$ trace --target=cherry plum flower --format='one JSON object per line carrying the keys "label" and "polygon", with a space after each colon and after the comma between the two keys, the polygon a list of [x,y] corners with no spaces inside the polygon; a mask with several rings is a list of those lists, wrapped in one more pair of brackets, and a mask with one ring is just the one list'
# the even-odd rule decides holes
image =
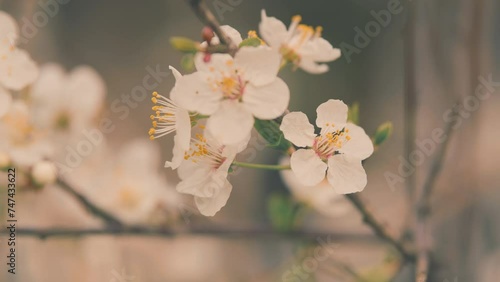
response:
{"label": "cherry plum flower", "polygon": [[0,10],[0,116],[4,115],[8,110],[13,99],[7,89],[17,91],[21,90],[33,82],[34,82],[38,75],[38,68],[27,52],[16,47],[16,43],[19,36],[19,29],[17,24],[11,16]]}
{"label": "cherry plum flower", "polygon": [[259,119],[268,120],[276,118],[283,114],[288,106],[290,95],[288,87],[277,75],[279,70],[280,56],[270,48],[263,46],[259,47],[242,47],[236,54],[234,58],[228,54],[212,54],[209,62],[205,62],[197,55],[195,62],[197,72],[183,76],[177,80],[171,95],[171,99],[177,101],[179,105],[193,112],[210,116],[207,121],[207,129],[213,137],[220,141],[224,145],[232,145],[240,143],[249,136],[254,123],[254,117]]}
{"label": "cherry plum flower", "polygon": [[354,124],[347,122],[348,107],[341,101],[331,99],[317,107],[317,114],[316,125],[322,130],[318,136],[314,132],[314,126],[310,124],[306,115],[301,112],[292,112],[285,116],[280,127],[284,134],[285,138],[300,148],[292,154],[290,162],[292,171],[302,184],[308,186],[316,186],[324,180],[326,175],[328,181],[333,187],[337,193],[344,194],[359,192],[363,190],[367,183],[367,177],[361,162],[373,153],[374,148],[371,140],[362,128]]}
{"label": "cherry plum flower", "polygon": [[340,50],[332,47],[330,43],[321,37],[322,29],[321,27],[314,28],[306,25],[300,24],[301,20],[301,16],[293,16],[291,25],[287,29],[284,23],[274,17],[268,17],[264,9],[262,10],[261,21],[259,28],[260,34],[266,43],[281,54],[284,60],[291,62],[296,66],[307,72],[314,74],[320,74],[328,71],[328,65],[320,63],[333,61],[339,58],[341,54]]}
{"label": "cherry plum flower", "polygon": [[213,216],[226,204],[232,190],[232,185],[227,179],[230,167],[237,154],[246,148],[249,138],[238,145],[222,145],[209,134],[205,135],[198,134],[193,139],[191,145],[191,150],[185,154],[184,160],[178,170],[181,181],[177,186],[177,191],[195,196],[195,205],[204,216]]}

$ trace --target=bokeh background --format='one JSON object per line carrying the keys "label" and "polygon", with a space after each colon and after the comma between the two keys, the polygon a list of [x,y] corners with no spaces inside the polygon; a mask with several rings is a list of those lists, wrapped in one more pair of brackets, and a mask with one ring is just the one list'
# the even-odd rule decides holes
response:
{"label": "bokeh background", "polygon": [[[319,104],[330,98],[342,99],[348,104],[360,102],[360,124],[371,134],[381,122],[390,121],[395,125],[393,135],[365,164],[369,181],[362,195],[381,218],[396,232],[411,222],[407,182],[398,184],[395,190],[389,186],[383,173],[397,172],[406,144],[429,137],[434,128],[444,128],[443,114],[456,103],[473,94],[481,76],[499,81],[500,18],[496,13],[500,8],[500,2],[492,0],[401,1],[402,10],[359,52],[351,55],[350,62],[344,57],[330,64],[330,71],[322,75],[310,75],[299,71],[285,70],[280,74],[292,91],[290,109],[304,111],[312,119]],[[1,281],[51,282],[64,281],[120,281],[115,274],[124,271],[135,278],[126,281],[283,281],[282,276],[296,261],[302,240],[276,237],[267,238],[250,235],[231,239],[224,236],[181,236],[174,238],[126,237],[99,236],[95,237],[41,239],[24,237],[19,238],[19,273],[14,276],[5,272],[3,251]],[[151,103],[148,97],[137,105],[123,121],[110,108],[111,103],[141,83],[149,65],[167,71],[169,65],[179,68],[182,55],[170,46],[169,37],[181,35],[198,40],[202,25],[183,0],[129,0],[91,1],[73,0],[60,6],[60,11],[23,46],[39,64],[56,62],[69,69],[82,64],[92,66],[103,76],[108,88],[107,105],[104,113],[116,123],[116,130],[106,136],[113,147],[119,147],[136,138],[146,138],[150,123]],[[500,133],[498,126],[500,102],[498,86],[494,95],[484,102],[455,130],[432,201],[433,252],[441,264],[430,281],[498,281],[500,260],[500,198],[498,164]],[[231,25],[243,33],[257,29],[261,9],[287,23],[293,15],[300,14],[306,24],[323,26],[325,38],[338,48],[343,43],[354,45],[355,27],[363,28],[374,18],[369,12],[387,9],[388,0],[232,0],[206,0],[222,24]],[[300,229],[347,235],[332,237],[337,246],[333,256],[319,265],[316,275],[300,281],[353,281],[337,263],[349,263],[362,272],[393,272],[389,247],[375,238],[354,209],[335,217],[326,217],[314,212],[306,213]],[[228,204],[213,218],[195,218],[188,224],[196,224],[237,227],[270,226],[266,198],[273,192],[287,190],[278,173],[245,170],[231,178],[234,188]],[[83,226],[94,220],[74,206],[73,200],[62,192],[46,192],[23,196],[32,203],[23,205],[19,216],[27,225],[47,222],[47,226]],[[31,19],[45,1],[3,0],[0,7],[11,14],[21,23],[23,18]],[[416,109],[417,123],[415,140],[404,131],[409,109]],[[431,154],[415,173],[415,187],[423,186],[432,158]],[[280,154],[266,148],[254,162],[276,163]],[[170,158],[171,138],[155,140],[161,147],[162,160]],[[157,92],[168,93],[175,82],[171,75],[159,85]],[[412,281],[409,269],[402,271],[395,281]],[[172,185],[178,180],[175,174],[165,168],[163,172]],[[409,92],[415,94],[417,101],[404,105]]]}

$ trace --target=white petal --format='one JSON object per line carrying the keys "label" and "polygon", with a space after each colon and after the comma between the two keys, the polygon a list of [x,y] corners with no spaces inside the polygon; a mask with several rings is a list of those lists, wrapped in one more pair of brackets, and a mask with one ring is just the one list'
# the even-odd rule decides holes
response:
{"label": "white petal", "polygon": [[261,21],[259,25],[259,29],[260,35],[268,44],[274,48],[279,49],[284,42],[286,41],[288,34],[287,28],[284,23],[274,17],[267,17],[265,10],[261,10]]}
{"label": "white petal", "polygon": [[215,194],[216,190],[211,183],[213,183],[212,179],[213,171],[211,167],[203,164],[194,163],[189,160],[182,162],[178,170],[179,176],[182,180],[176,187],[177,191],[181,193],[190,194],[195,196],[206,197],[211,197]]}
{"label": "white petal", "polygon": [[268,84],[275,81],[280,67],[281,57],[278,52],[266,46],[254,47],[247,47],[243,47],[236,53],[234,61],[236,66],[243,74],[243,78],[256,86],[260,86]]}
{"label": "white petal", "polygon": [[288,87],[284,81],[277,77],[272,83],[261,87],[256,87],[252,84],[248,84],[245,89],[243,96],[243,103],[246,109],[252,113],[256,118],[267,120],[276,118],[282,115],[288,107],[290,98],[290,92]]}
{"label": "white petal", "polygon": [[40,74],[36,82],[33,84],[31,92],[32,98],[38,103],[45,102],[52,103],[56,102],[57,103],[61,103],[61,94],[64,90],[64,84],[66,81],[66,73],[64,69],[59,65],[55,64],[45,64],[40,69]]}
{"label": "white petal", "polygon": [[169,66],[169,68],[172,72],[176,81],[182,77],[182,74],[176,69],[172,66]]}
{"label": "white petal", "polygon": [[299,147],[305,147],[312,146],[314,142],[314,139],[316,136],[314,132],[314,125],[310,124],[308,118],[304,113],[300,112],[292,112],[286,115],[285,115],[280,126],[280,129],[283,133],[285,138],[294,144]]}
{"label": "white petal", "polygon": [[0,118],[2,117],[8,112],[12,102],[12,99],[11,94],[4,89],[0,87]]}
{"label": "white petal", "polygon": [[363,160],[369,157],[373,153],[374,149],[373,143],[369,136],[365,133],[364,129],[354,124],[348,123],[346,127],[349,131],[348,135],[352,138],[342,146],[339,151],[347,155]]}
{"label": "white petal", "polygon": [[97,71],[88,66],[78,66],[69,73],[67,85],[64,93],[60,93],[69,96],[71,103],[72,110],[88,120],[84,122],[88,122],[99,114],[104,104],[106,92],[106,85],[103,79]]}
{"label": "white petal", "polygon": [[[166,168],[170,168],[174,170],[178,168],[182,163],[184,159],[185,153],[188,150],[181,147],[184,146],[183,141],[182,143],[181,138],[178,133],[174,138],[174,144],[172,152],[173,152],[173,156],[171,161],[167,161],[165,162],[165,166]],[[189,146],[189,140],[188,142],[188,148]]]}
{"label": "white petal", "polygon": [[347,120],[348,108],[346,104],[340,100],[331,99],[326,102],[321,104],[317,109],[317,114],[316,125],[321,128],[327,127],[327,124],[332,127],[332,123],[337,127],[343,127]]}
{"label": "white petal", "polygon": [[9,53],[6,57],[0,64],[0,83],[4,85],[6,88],[17,91],[22,89],[35,81],[38,75],[38,68],[34,61],[32,60],[27,52],[23,50],[16,49],[15,51]]}
{"label": "white petal", "polygon": [[220,143],[224,145],[237,144],[246,139],[251,132],[254,122],[252,114],[245,109],[240,102],[227,100],[222,102],[220,109],[210,117],[207,122],[207,129],[215,139],[217,139]]}
{"label": "white petal", "polygon": [[221,208],[225,206],[232,190],[232,186],[229,181],[225,180],[224,185],[218,189],[216,194],[211,197],[195,197],[195,202],[201,214],[205,216],[214,216]]}
{"label": "white petal", "polygon": [[232,41],[236,46],[240,46],[239,45],[243,40],[241,35],[237,30],[232,27],[228,25],[222,25],[220,28]]}
{"label": "white petal", "polygon": [[299,63],[299,67],[303,70],[309,73],[314,74],[321,74],[327,72],[329,69],[328,65],[324,64],[319,64],[312,60],[308,58],[302,58]]}
{"label": "white petal", "polygon": [[300,149],[292,154],[290,162],[291,164],[291,168],[295,175],[303,185],[310,186],[314,186],[316,185],[325,179],[325,173],[327,169],[327,165],[319,158],[313,150],[307,149]]}
{"label": "white petal", "polygon": [[17,24],[15,20],[8,14],[0,10],[0,52],[8,50],[11,46],[15,46],[18,36],[19,32]]}
{"label": "white petal", "polygon": [[191,132],[191,122],[190,118],[189,113],[188,111],[182,108],[177,108],[175,113],[176,119],[176,138],[177,136],[176,142],[179,143],[180,148],[184,150],[188,150],[190,146]]}
{"label": "white petal", "polygon": [[329,182],[338,194],[348,194],[362,191],[365,187],[367,183],[367,176],[360,159],[343,154],[338,154],[329,158],[328,163],[328,170],[327,177]]}
{"label": "white petal", "polygon": [[[299,200],[309,205],[323,215],[331,217],[337,217],[342,216],[353,210],[352,206],[343,196],[338,194],[328,182],[326,179],[325,179],[317,185],[313,187],[302,185],[293,172],[289,170],[282,170],[280,173],[283,180],[286,185],[295,197]],[[280,165],[289,165],[289,157],[285,157],[280,161]]]}
{"label": "white petal", "polygon": [[303,58],[307,57],[307,58],[317,62],[329,62],[338,59],[341,55],[340,49],[334,48],[332,46],[328,41],[320,37],[321,38],[316,38],[305,43],[299,51]]}
{"label": "white petal", "polygon": [[211,115],[218,109],[222,98],[222,92],[212,90],[209,85],[200,72],[196,72],[192,74],[185,75],[178,79],[170,94],[171,99],[187,110],[197,112],[206,115]]}
{"label": "white petal", "polygon": [[227,71],[231,64],[227,62],[233,62],[234,59],[228,54],[221,54],[219,53],[215,54],[211,54],[209,62],[204,62],[205,53],[199,51],[195,56],[194,62],[197,70],[200,71],[209,73],[212,70],[223,71]]}

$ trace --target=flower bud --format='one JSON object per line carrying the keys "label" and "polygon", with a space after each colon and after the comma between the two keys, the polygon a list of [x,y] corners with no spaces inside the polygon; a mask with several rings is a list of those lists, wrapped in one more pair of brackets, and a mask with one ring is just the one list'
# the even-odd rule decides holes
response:
{"label": "flower bud", "polygon": [[205,26],[202,30],[202,34],[201,34],[204,41],[206,41],[209,45],[214,35],[214,33],[211,27]]}
{"label": "flower bud", "polygon": [[57,169],[55,165],[51,162],[49,161],[41,161],[34,165],[31,172],[31,176],[33,180],[36,185],[44,186],[47,185],[52,184],[56,181],[57,175]]}

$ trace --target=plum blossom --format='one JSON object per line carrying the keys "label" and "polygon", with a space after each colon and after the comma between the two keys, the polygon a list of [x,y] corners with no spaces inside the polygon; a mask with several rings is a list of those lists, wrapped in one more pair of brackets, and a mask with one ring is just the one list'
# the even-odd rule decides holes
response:
{"label": "plum blossom", "polygon": [[[176,131],[174,138],[173,157],[172,161],[168,161],[165,163],[165,167],[170,167],[173,169],[177,169],[182,161],[185,153],[190,148],[191,130],[191,118],[190,114],[187,110],[180,106],[173,100],[154,92],[153,95],[152,100],[155,105],[152,109],[155,111],[155,115],[151,115],[152,125],[153,126],[149,131],[150,139],[153,140],[169,134]],[[174,68],[170,67],[177,81],[179,79],[183,76]]]}
{"label": "plum blossom", "polygon": [[367,183],[367,177],[362,165],[362,161],[371,155],[374,149],[372,142],[361,127],[347,122],[347,116],[348,108],[342,101],[331,99],[317,107],[317,114],[316,125],[322,130],[318,136],[314,132],[314,126],[310,124],[306,115],[301,112],[292,112],[285,116],[280,127],[284,134],[285,138],[300,148],[292,154],[290,162],[292,171],[302,184],[308,186],[315,186],[323,181],[326,173],[328,182],[332,185],[337,193],[346,194],[362,191]]}
{"label": "plum blossom", "polygon": [[8,110],[12,102],[12,98],[10,94],[6,89],[17,91],[21,90],[33,82],[37,78],[38,72],[38,68],[27,52],[16,47],[16,42],[19,36],[19,29],[17,24],[11,16],[0,10],[0,116],[4,115]]}
{"label": "plum blossom", "polygon": [[339,58],[341,54],[340,50],[332,47],[330,43],[321,37],[322,27],[313,27],[301,24],[301,17],[297,15],[292,18],[292,22],[287,30],[285,24],[274,17],[268,17],[264,9],[261,14],[262,19],[259,28],[260,34],[266,43],[281,54],[284,60],[291,62],[296,66],[307,72],[314,74],[320,74],[328,71],[328,65],[320,63],[333,61]]}
{"label": "plum blossom", "polygon": [[209,216],[213,216],[226,204],[232,190],[232,185],[227,179],[230,167],[235,158],[237,153],[245,149],[249,139],[245,140],[237,146],[233,145],[226,146],[221,144],[209,134],[205,136],[201,134],[197,134],[193,139],[191,145],[191,150],[185,154],[184,160],[178,169],[178,173],[181,181],[176,187],[179,192],[195,196],[195,203],[202,215]]}
{"label": "plum blossom", "polygon": [[39,79],[33,85],[31,93],[33,101],[33,114],[36,125],[40,128],[51,132],[51,138],[55,141],[61,141],[68,142],[67,138],[81,138],[82,130],[93,128],[104,104],[106,91],[106,86],[100,75],[93,68],[86,66],[80,66],[67,73],[61,66],[54,64],[47,64],[41,68]]}
{"label": "plum blossom", "polygon": [[236,54],[234,58],[227,54],[211,54],[210,62],[206,62],[198,55],[195,60],[197,72],[178,78],[171,94],[171,99],[177,102],[182,107],[190,111],[210,116],[207,121],[207,129],[211,135],[225,145],[237,144],[247,138],[250,133],[254,123],[254,118],[266,120],[277,118],[287,109],[290,96],[288,86],[277,76],[280,63],[280,56],[268,47],[263,46],[259,47],[242,47]]}
{"label": "plum blossom", "polygon": [[[88,188],[83,192],[94,202],[108,211],[127,224],[138,224],[146,222],[153,223],[164,223],[178,218],[178,206],[181,202],[178,194],[159,171],[159,148],[146,140],[135,140],[128,143],[117,152],[109,151],[100,154],[100,169],[107,172],[100,180],[93,177],[84,177],[90,180],[87,184]],[[90,174],[95,173],[96,167],[88,167]]]}

